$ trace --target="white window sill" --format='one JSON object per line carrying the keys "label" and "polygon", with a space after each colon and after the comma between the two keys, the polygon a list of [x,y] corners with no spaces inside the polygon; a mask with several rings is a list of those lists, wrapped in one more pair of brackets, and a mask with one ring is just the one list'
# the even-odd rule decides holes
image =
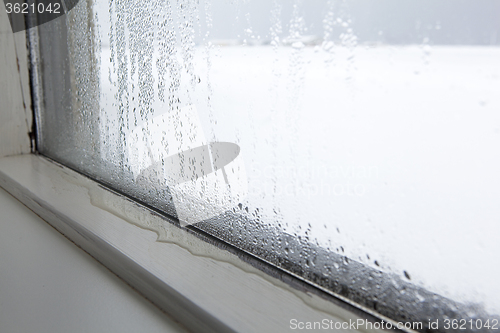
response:
{"label": "white window sill", "polygon": [[108,270],[81,250],[37,216],[24,205],[0,188],[0,287],[0,332],[35,332],[40,333],[77,332],[120,332],[177,333],[186,332],[181,326],[170,318]]}
{"label": "white window sill", "polygon": [[[301,322],[349,322],[368,317],[342,301],[334,301],[309,292],[304,288],[293,287],[264,273],[229,251],[204,241],[192,233],[168,222],[167,218],[105,188],[93,181],[69,169],[39,156],[31,154],[0,158],[0,185],[67,237],[169,314],[194,331],[282,332],[291,330],[291,319]],[[151,226],[150,230],[137,227],[146,223]],[[160,230],[157,234],[153,229]]]}

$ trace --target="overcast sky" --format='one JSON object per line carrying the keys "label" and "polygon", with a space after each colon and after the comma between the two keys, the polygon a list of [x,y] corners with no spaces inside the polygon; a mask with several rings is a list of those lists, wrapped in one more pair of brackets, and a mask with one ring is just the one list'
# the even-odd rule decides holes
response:
{"label": "overcast sky", "polygon": [[[199,17],[196,25],[196,43],[202,43],[207,31],[205,6],[209,4],[213,25],[210,30],[209,39],[224,39],[241,40],[259,36],[262,42],[271,41],[270,33],[273,20],[273,11],[277,3],[280,10],[278,20],[283,28],[279,36],[282,40],[290,35],[290,23],[294,17],[301,17],[303,24],[302,35],[314,35],[320,38],[325,37],[324,20],[330,12],[334,19],[351,20],[350,26],[346,27],[338,23],[332,26],[331,39],[338,41],[340,34],[351,28],[359,42],[394,44],[421,44],[425,39],[430,44],[500,45],[500,0],[325,0],[184,0],[188,3],[199,2],[195,15]],[[129,0],[132,7],[146,6],[144,18],[135,17],[134,22],[143,22],[151,25],[151,15],[167,7],[154,7],[165,2],[156,0]],[[99,13],[99,21],[105,32],[109,30],[109,0],[93,0]],[[182,1],[166,0],[171,2],[171,8],[173,12]],[[297,3],[297,15],[293,16],[293,7]],[[178,14],[173,13],[173,17],[179,18]]]}
{"label": "overcast sky", "polygon": [[[395,44],[409,44],[421,43],[424,38],[428,38],[431,44],[500,44],[500,0],[333,0],[333,13],[335,18],[351,19],[353,32],[361,42],[372,41]],[[271,14],[274,0],[250,0],[246,1],[212,0],[213,25],[212,38],[236,38],[243,33],[250,26],[253,33],[270,40]],[[328,11],[328,0],[303,0],[299,7],[299,11],[304,20],[306,29],[305,34],[323,37],[324,33],[323,21]],[[283,37],[289,33],[289,25],[292,15],[294,0],[277,0],[282,9],[280,17],[283,27]],[[338,36],[345,29],[339,25],[334,27],[334,35]]]}

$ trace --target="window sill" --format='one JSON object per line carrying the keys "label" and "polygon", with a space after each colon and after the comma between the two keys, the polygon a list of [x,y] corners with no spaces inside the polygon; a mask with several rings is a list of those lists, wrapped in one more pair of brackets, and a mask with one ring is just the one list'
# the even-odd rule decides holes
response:
{"label": "window sill", "polygon": [[[0,158],[0,185],[64,235],[124,280],[163,310],[194,331],[214,332],[235,331],[288,331],[291,327],[291,320],[295,318],[299,322],[327,322],[331,325],[370,317],[340,301],[335,302],[308,291],[306,287],[292,286],[263,272],[231,252],[205,241],[149,209],[104,187],[97,183],[65,167],[57,164],[41,156],[31,154]],[[146,221],[160,231],[155,232],[137,227]]]}

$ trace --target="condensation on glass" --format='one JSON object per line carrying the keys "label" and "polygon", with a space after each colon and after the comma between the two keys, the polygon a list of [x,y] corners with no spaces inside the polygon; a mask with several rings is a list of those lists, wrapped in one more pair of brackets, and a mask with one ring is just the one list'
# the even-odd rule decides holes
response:
{"label": "condensation on glass", "polygon": [[325,288],[399,320],[500,313],[499,257],[500,253],[500,48],[500,3],[494,0],[442,1],[357,0],[301,1],[266,0],[228,1],[111,0],[99,2],[81,1],[69,15],[40,27],[40,50],[43,60],[45,106],[42,115],[40,151],[179,219],[182,226],[198,228]]}

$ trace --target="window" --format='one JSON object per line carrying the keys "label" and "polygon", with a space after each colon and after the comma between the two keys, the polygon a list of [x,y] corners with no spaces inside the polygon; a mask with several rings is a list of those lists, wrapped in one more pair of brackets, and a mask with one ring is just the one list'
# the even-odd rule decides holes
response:
{"label": "window", "polygon": [[149,1],[136,2],[111,0],[107,2],[80,1],[69,14],[39,27],[40,72],[42,77],[38,151],[179,221],[180,226],[221,240],[313,284],[325,292],[340,295],[397,321],[421,321],[430,326],[430,320],[490,318],[499,312],[500,289],[496,282],[499,242],[500,156],[497,147],[500,141],[500,39],[500,4],[496,1],[255,1]]}

